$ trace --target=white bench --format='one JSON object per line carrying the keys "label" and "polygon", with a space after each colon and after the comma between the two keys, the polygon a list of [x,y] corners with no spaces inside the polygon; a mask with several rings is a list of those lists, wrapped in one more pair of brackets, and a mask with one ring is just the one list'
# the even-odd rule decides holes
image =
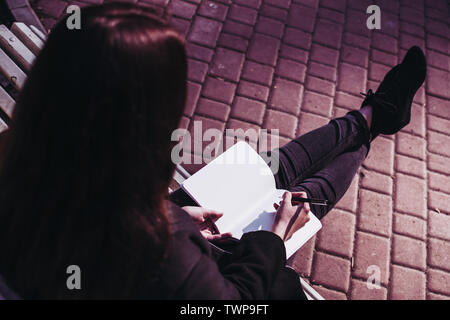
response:
{"label": "white bench", "polygon": [[[17,22],[12,25],[10,31],[5,25],[0,25],[0,72],[11,84],[16,90],[20,90],[25,82],[26,74],[29,70],[35,58],[44,44],[46,36],[40,32],[37,28],[27,26],[23,23]],[[10,96],[4,88],[0,86],[0,107],[7,119],[0,118],[0,133],[8,128],[6,122],[11,118],[15,103],[14,99]],[[300,278],[305,293],[310,300],[324,300],[322,296],[305,281]],[[191,175],[181,166],[177,165],[173,178],[179,185]]]}

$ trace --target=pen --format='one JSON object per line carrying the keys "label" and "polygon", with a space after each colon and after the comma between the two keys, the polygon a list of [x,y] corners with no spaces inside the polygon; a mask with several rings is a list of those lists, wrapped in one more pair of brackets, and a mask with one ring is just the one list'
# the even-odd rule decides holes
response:
{"label": "pen", "polygon": [[310,203],[314,205],[325,206],[329,205],[328,204],[328,200],[311,198],[305,198],[293,196],[292,198],[292,202]]}
{"label": "pen", "polygon": [[213,220],[212,219],[208,219],[209,221],[209,223],[211,227],[212,234],[220,234],[219,230],[217,226]]}

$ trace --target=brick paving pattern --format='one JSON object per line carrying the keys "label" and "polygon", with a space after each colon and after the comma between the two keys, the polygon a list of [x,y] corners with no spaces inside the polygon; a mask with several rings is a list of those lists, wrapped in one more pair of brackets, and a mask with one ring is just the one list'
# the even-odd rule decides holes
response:
{"label": "brick paving pattern", "polygon": [[[280,130],[280,144],[286,143],[289,139],[325,124],[333,117],[340,116],[349,110],[359,108],[362,99],[359,93],[376,88],[387,70],[399,62],[411,45],[418,45],[425,50],[429,66],[426,82],[414,99],[411,124],[396,135],[379,137],[373,144],[370,153],[345,196],[323,221],[323,230],[303,247],[289,263],[327,299],[450,299],[450,86],[449,3],[444,0],[381,0],[373,1],[351,0],[185,0],[141,0],[167,5],[172,9],[174,25],[187,37],[189,61],[189,97],[181,127],[192,128],[193,120],[203,120],[203,128],[244,128],[276,128]],[[46,27],[50,29],[68,4],[102,3],[104,0],[33,0],[32,4]],[[382,29],[371,31],[366,28],[367,6],[375,3],[381,7]],[[366,281],[372,273],[369,266],[379,266],[381,288],[369,290]],[[190,165],[189,170],[199,169]]]}

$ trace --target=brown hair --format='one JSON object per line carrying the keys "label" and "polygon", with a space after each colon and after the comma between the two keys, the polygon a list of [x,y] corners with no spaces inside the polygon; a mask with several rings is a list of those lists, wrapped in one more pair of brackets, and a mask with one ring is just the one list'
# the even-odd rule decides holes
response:
{"label": "brown hair", "polygon": [[[151,286],[158,278],[158,269],[169,239],[168,223],[163,201],[174,169],[170,156],[172,144],[170,134],[177,127],[183,111],[186,94],[186,57],[183,39],[171,28],[167,19],[150,8],[124,3],[110,3],[81,9],[81,30],[68,30],[65,18],[55,26],[34,65],[18,100],[0,167],[0,272],[22,298],[146,298],[157,297]],[[68,290],[66,285],[68,265],[78,265],[81,269],[81,290]]]}

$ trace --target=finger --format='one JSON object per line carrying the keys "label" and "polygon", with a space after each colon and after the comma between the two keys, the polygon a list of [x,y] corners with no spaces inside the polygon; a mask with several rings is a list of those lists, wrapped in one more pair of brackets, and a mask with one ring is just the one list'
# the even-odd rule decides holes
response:
{"label": "finger", "polygon": [[222,234],[213,234],[215,235],[210,234],[205,237],[208,240],[218,240],[231,237],[231,233],[224,233]]}
{"label": "finger", "polygon": [[308,198],[307,193],[303,191],[299,192],[292,192],[292,195],[298,197],[304,198]]}
{"label": "finger", "polygon": [[273,205],[276,211],[277,209],[278,211],[278,209],[280,206],[278,204],[274,203]]}
{"label": "finger", "polygon": [[206,218],[212,219],[214,222],[216,221],[223,216],[223,213],[217,211],[211,210],[209,210],[205,212],[203,217]]}
{"label": "finger", "polygon": [[304,203],[303,204],[303,210],[307,213],[311,212],[310,211],[310,204],[306,202]]}
{"label": "finger", "polygon": [[283,195],[283,199],[281,205],[284,206],[291,206],[292,196],[292,194],[288,191],[286,191]]}

